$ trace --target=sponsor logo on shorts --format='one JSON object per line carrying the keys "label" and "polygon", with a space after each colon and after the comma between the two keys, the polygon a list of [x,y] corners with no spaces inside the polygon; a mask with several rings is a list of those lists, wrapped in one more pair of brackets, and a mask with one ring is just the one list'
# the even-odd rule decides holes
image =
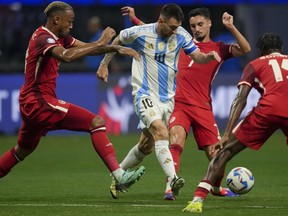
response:
{"label": "sponsor logo on shorts", "polygon": [[154,110],[150,110],[149,113],[151,117],[155,116],[156,114]]}

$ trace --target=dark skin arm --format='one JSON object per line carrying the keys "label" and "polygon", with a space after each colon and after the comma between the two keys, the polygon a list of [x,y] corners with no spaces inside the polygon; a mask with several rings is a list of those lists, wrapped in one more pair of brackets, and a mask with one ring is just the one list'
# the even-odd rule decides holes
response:
{"label": "dark skin arm", "polygon": [[212,154],[213,153],[216,151],[218,151],[224,147],[228,141],[232,132],[232,131],[240,117],[241,114],[246,105],[248,96],[251,90],[251,86],[250,86],[246,84],[243,84],[239,86],[239,89],[237,94],[231,106],[229,116],[227,125],[223,137],[222,135],[222,139],[211,149]]}
{"label": "dark skin arm", "polygon": [[138,53],[134,50],[130,48],[117,45],[107,45],[111,39],[115,36],[115,32],[112,28],[108,27],[103,31],[103,32],[100,39],[94,42],[90,43],[85,43],[77,39],[73,46],[73,47],[66,49],[62,46],[58,46],[53,48],[49,51],[51,55],[59,61],[68,63],[88,55],[96,55],[113,52],[116,52],[122,55],[126,55],[137,58],[138,60],[139,56]]}

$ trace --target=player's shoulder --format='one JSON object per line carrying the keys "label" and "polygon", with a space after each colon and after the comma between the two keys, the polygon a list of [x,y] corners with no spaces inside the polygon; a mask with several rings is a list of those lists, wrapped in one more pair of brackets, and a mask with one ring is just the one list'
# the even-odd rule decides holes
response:
{"label": "player's shoulder", "polygon": [[152,24],[146,24],[139,26],[135,26],[128,28],[125,29],[120,32],[120,37],[124,38],[125,39],[138,37],[144,35],[146,35],[150,33],[152,34],[156,34],[156,27],[155,23],[150,23]]}
{"label": "player's shoulder", "polygon": [[184,28],[181,26],[180,25],[177,29],[176,34],[179,34],[185,36],[191,36],[189,32]]}
{"label": "player's shoulder", "polygon": [[49,30],[42,26],[37,29],[35,31],[32,35],[32,39],[37,39],[50,38],[54,40],[55,40],[53,35]]}
{"label": "player's shoulder", "polygon": [[128,29],[129,31],[129,33],[143,33],[156,32],[156,24],[154,23],[149,23],[151,24],[146,24],[139,26],[134,26]]}

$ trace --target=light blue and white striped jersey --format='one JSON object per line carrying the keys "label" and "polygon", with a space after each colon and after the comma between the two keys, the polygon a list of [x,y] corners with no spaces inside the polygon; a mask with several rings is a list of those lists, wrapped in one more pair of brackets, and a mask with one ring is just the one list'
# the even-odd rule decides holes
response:
{"label": "light blue and white striped jersey", "polygon": [[156,27],[157,23],[153,23],[140,26],[134,26],[130,28],[122,30],[120,33],[120,41],[124,44],[133,44],[138,50],[141,59],[139,62],[133,59],[132,68],[132,95],[137,98],[143,95],[148,95],[156,99],[157,97],[161,103],[174,98],[176,87],[176,80],[177,66],[181,48],[183,48],[186,54],[194,52],[197,48],[192,39],[192,36],[181,26],[178,27],[176,33],[167,38],[160,37],[156,32]]}

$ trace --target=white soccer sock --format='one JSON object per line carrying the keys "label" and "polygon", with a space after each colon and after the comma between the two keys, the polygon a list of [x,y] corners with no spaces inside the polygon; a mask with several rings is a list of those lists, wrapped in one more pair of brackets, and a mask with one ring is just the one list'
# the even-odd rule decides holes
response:
{"label": "white soccer sock", "polygon": [[204,199],[200,197],[197,197],[197,196],[193,198],[192,203],[199,202],[203,203],[204,201]]}
{"label": "white soccer sock", "polygon": [[141,163],[146,156],[146,155],[141,152],[138,147],[139,143],[132,147],[132,148],[128,153],[124,159],[121,163],[120,165],[122,169],[127,170],[129,168],[134,168],[132,167],[136,166]]}
{"label": "white soccer sock", "polygon": [[113,171],[112,174],[115,180],[119,182],[121,180],[122,176],[123,175],[125,171],[121,168],[117,168],[119,169]]}
{"label": "white soccer sock", "polygon": [[159,140],[155,142],[155,150],[156,156],[167,178],[166,191],[170,189],[170,184],[172,180],[175,176],[177,176],[175,171],[175,167],[174,167],[172,155],[169,149],[169,141],[167,140]]}

